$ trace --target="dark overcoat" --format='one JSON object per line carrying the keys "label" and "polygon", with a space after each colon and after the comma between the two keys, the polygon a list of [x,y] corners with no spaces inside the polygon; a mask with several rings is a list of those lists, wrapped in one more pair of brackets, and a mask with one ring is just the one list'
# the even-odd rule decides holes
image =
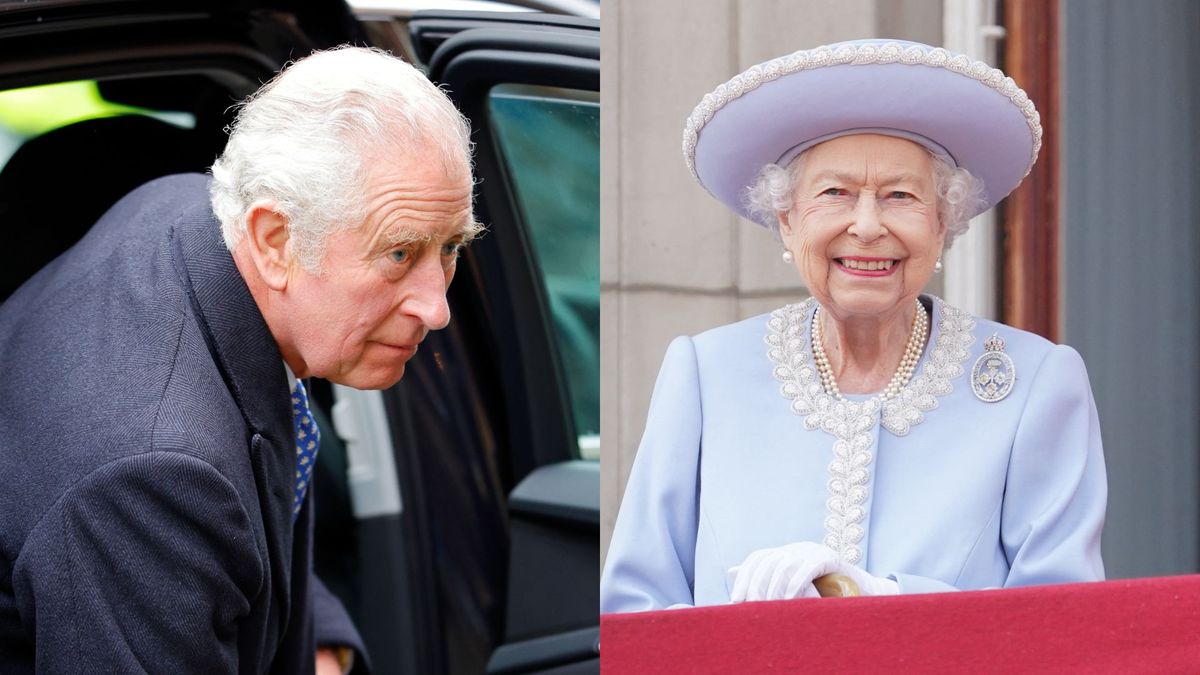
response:
{"label": "dark overcoat", "polygon": [[[295,454],[288,384],[281,354],[223,242],[209,203],[204,175],[169,176],[142,186],[116,204],[77,245],[41,271],[0,307],[0,673],[312,673],[315,644],[360,644],[345,612],[311,574],[312,522],[311,497],[293,525],[291,510]],[[54,204],[46,204],[44,222],[24,226],[53,227]]]}

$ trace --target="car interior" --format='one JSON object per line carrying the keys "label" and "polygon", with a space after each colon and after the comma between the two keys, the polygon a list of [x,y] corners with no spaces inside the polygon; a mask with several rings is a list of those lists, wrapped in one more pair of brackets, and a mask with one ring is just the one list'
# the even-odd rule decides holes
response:
{"label": "car interior", "polygon": [[[189,129],[143,113],[126,113],[80,120],[30,138],[17,147],[0,170],[0,218],[23,254],[0,272],[0,301],[6,298],[29,277],[81,238],[95,221],[123,195],[154,177],[205,169],[223,148],[225,117],[223,111],[232,92],[205,76],[188,74],[81,84],[95,86],[101,99],[150,110],[162,109],[187,113],[194,125]],[[46,220],[48,205],[53,205],[52,227],[28,227]],[[61,84],[39,87],[49,100]]]}

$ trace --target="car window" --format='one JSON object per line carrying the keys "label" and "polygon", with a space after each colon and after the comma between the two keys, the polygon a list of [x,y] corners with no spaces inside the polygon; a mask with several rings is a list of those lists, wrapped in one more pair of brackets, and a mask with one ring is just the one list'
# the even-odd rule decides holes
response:
{"label": "car window", "polygon": [[[75,80],[0,91],[0,222],[5,222],[20,253],[0,268],[0,302],[4,302],[26,280],[81,238],[111,205],[138,185],[163,175],[204,170],[223,144],[221,105],[229,90],[202,75],[183,74],[168,76],[126,77],[103,80]],[[202,126],[197,115],[202,108],[211,110],[208,121]],[[185,113],[168,109],[177,101],[190,106]],[[49,203],[56,205],[50,214],[44,207]],[[63,200],[64,189],[71,195]]]}
{"label": "car window", "polygon": [[571,402],[581,455],[591,460],[599,457],[599,104],[596,92],[520,85],[498,85],[489,92],[487,113],[515,195],[540,263]]}
{"label": "car window", "polygon": [[189,129],[195,127],[195,116],[184,112],[159,111],[111,102],[103,98],[96,80],[81,80],[0,91],[0,166],[4,165],[24,142],[58,128],[86,120],[124,114],[147,115],[181,128]]}

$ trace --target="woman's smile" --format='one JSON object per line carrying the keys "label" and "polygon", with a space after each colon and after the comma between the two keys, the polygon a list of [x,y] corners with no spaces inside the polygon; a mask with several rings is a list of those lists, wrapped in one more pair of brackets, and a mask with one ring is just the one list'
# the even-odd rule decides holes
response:
{"label": "woman's smile", "polygon": [[855,276],[870,277],[885,277],[894,274],[899,267],[900,259],[894,258],[886,258],[854,256],[834,258],[837,268],[844,272]]}

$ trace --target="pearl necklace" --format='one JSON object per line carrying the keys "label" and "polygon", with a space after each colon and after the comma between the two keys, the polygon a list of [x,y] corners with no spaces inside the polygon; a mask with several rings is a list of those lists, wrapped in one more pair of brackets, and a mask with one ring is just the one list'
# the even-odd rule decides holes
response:
{"label": "pearl necklace", "polygon": [[[878,396],[882,402],[898,395],[911,379],[923,352],[927,334],[929,318],[923,305],[917,300],[917,310],[914,317],[912,328],[903,356],[898,367],[888,384]],[[811,335],[813,358],[825,391],[839,400],[846,401],[839,389],[823,345],[821,323],[819,319],[820,306],[814,310],[811,328]]]}

